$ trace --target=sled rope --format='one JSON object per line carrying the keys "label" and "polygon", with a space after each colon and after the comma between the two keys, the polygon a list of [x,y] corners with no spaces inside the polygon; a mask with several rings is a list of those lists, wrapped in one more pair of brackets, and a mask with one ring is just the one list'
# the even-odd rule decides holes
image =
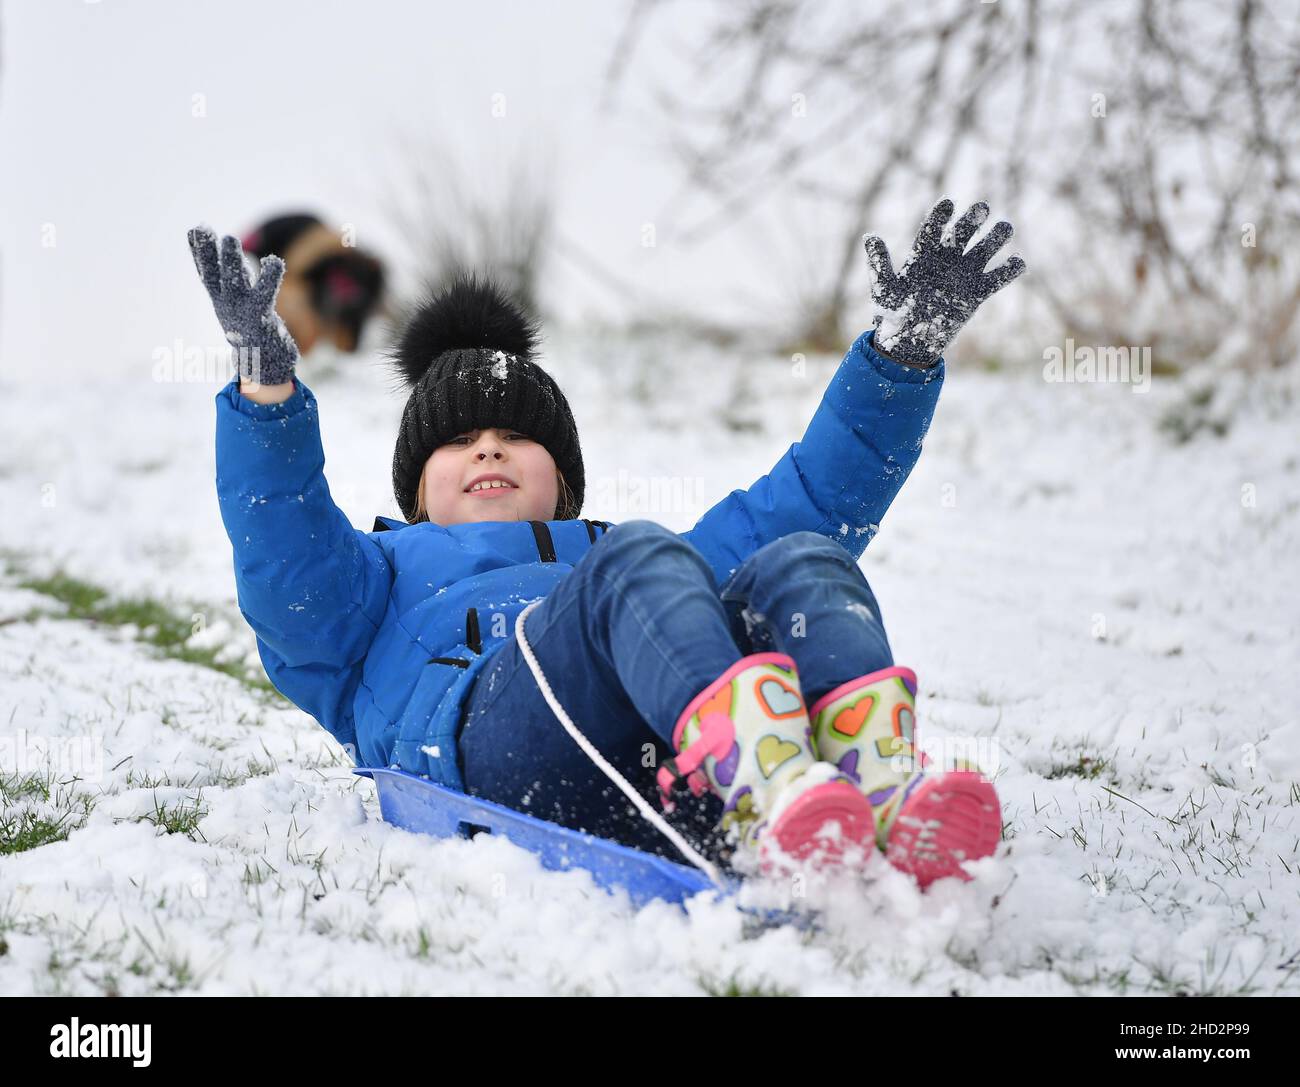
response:
{"label": "sled rope", "polygon": [[723,882],[715,866],[704,857],[644,799],[630,783],[609,763],[576,726],[556,698],[526,638],[524,619],[542,601],[538,600],[527,605],[517,616],[515,630],[517,642],[547,703],[570,736],[607,777],[616,784],[637,809],[639,813],[675,845],[685,857],[717,886],[722,887]]}

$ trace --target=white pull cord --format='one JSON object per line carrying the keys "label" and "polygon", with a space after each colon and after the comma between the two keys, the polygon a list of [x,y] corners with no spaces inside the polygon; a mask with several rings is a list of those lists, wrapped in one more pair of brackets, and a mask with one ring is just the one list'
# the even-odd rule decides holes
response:
{"label": "white pull cord", "polygon": [[574,724],[556,698],[526,638],[524,623],[525,617],[542,601],[538,600],[527,605],[516,618],[515,635],[520,648],[547,703],[570,736],[611,781],[615,783],[642,815],[674,844],[691,863],[705,874],[718,887],[725,886],[716,868],[674,829],[644,798],[601,754]]}

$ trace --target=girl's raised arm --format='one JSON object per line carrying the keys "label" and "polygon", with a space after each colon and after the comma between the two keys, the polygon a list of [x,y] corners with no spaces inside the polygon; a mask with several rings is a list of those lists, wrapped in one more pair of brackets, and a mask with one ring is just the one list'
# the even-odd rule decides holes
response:
{"label": "girl's raised arm", "polygon": [[744,558],[768,542],[795,531],[813,531],[835,539],[857,559],[878,530],[882,518],[916,463],[938,399],[944,373],[943,351],[982,302],[1026,270],[1018,255],[986,272],[985,267],[1014,232],[1010,222],[1000,222],[981,240],[966,248],[988,216],[988,205],[978,201],[946,231],[954,206],[948,199],[937,202],[918,232],[906,263],[896,274],[883,240],[870,233],[863,240],[874,275],[873,298],[878,308],[874,329],[862,334],[849,349],[800,442],[794,443],[773,469],[746,490],[735,490],[706,512],[694,528],[683,534],[708,560],[721,586]]}
{"label": "girl's raised arm", "polygon": [[250,282],[237,238],[226,237],[219,252],[212,231],[201,228],[189,233],[195,261],[228,340],[237,348],[240,375],[218,393],[216,440],[217,489],[223,523],[232,544],[239,608],[257,636],[259,655],[275,687],[311,715],[357,757],[353,705],[364,659],[385,612],[393,577],[387,558],[371,536],[354,528],[333,501],[326,483],[316,398],[293,374],[298,351],[273,306],[284,264],[276,257],[264,258],[256,285]]}
{"label": "girl's raised arm", "polygon": [[695,527],[683,534],[708,561],[720,587],[743,560],[766,543],[797,531],[814,531],[838,541],[857,559],[878,530],[881,520],[919,458],[922,442],[935,408],[944,375],[943,361],[926,370],[910,368],[881,355],[872,345],[874,332],[863,333],[851,346],[828,387],[801,440],[792,444],[773,469],[745,490],[734,490],[703,515]]}

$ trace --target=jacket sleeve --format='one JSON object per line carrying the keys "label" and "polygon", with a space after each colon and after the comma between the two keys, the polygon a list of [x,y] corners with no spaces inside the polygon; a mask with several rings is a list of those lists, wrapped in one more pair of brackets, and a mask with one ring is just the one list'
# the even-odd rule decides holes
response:
{"label": "jacket sleeve", "polygon": [[388,559],[371,536],[354,528],[332,500],[326,481],[316,398],[299,380],[290,399],[278,405],[259,405],[240,395],[236,378],[217,395],[216,455],[217,489],[222,520],[232,545],[239,609],[257,636],[259,654],[271,681],[280,692],[311,715],[356,756],[356,739],[352,708],[364,660],[386,610],[393,577]]}
{"label": "jacket sleeve", "polygon": [[734,490],[705,513],[693,528],[683,534],[708,561],[721,587],[744,559],[766,543],[797,531],[814,531],[835,540],[860,559],[892,502],[915,465],[941,389],[945,364],[941,358],[931,370],[912,369],[882,356],[872,347],[873,330],[854,341],[834,376],[801,440],[793,444],[771,471],[745,490]]}

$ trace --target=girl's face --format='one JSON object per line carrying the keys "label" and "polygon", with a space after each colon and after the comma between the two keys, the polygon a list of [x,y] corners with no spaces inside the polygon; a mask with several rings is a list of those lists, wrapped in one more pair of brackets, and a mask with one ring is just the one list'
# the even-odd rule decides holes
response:
{"label": "girl's face", "polygon": [[423,478],[423,504],[429,521],[442,525],[487,521],[551,520],[556,516],[559,493],[557,466],[548,451],[540,444],[512,429],[490,428],[465,432],[436,449],[425,463]]}

